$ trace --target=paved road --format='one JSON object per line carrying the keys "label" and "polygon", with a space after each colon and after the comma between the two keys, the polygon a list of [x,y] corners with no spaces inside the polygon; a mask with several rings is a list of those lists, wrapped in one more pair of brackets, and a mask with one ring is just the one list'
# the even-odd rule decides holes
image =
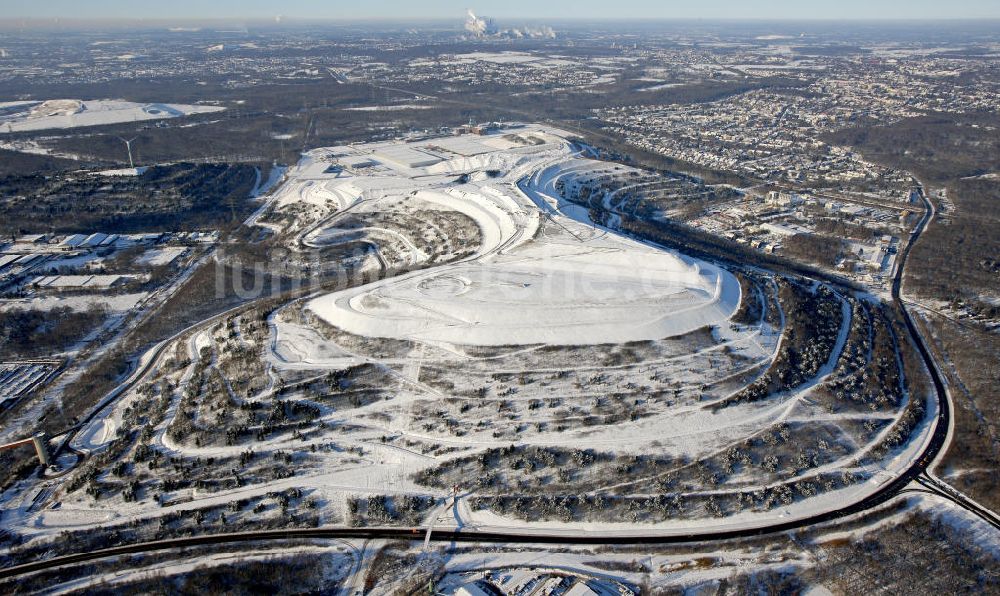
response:
{"label": "paved road", "polygon": [[975,502],[959,491],[928,473],[916,477],[916,482],[931,492],[952,502],[962,508],[975,514],[996,529],[1000,531],[1000,516]]}
{"label": "paved road", "polygon": [[[508,531],[459,529],[435,531],[431,537],[433,541],[556,544],[660,544],[717,541],[764,535],[807,527],[869,510],[895,497],[916,481],[940,494],[945,493],[955,502],[995,525],[996,521],[967,499],[960,499],[958,491],[944,489],[940,481],[927,482],[927,470],[938,458],[946,443],[951,413],[951,406],[941,374],[900,296],[903,274],[911,249],[934,215],[933,207],[922,191],[920,195],[926,206],[925,214],[917,225],[900,257],[892,289],[892,299],[902,314],[908,330],[930,374],[938,402],[938,419],[931,439],[921,454],[906,471],[862,500],[839,509],[796,520],[771,524],[766,526],[669,535],[653,533],[627,533],[615,534],[579,531],[572,532],[548,530],[536,531],[513,529]],[[151,542],[91,551],[33,562],[0,570],[0,578],[13,577],[18,575],[112,556],[156,551],[199,545],[310,538],[422,540],[426,534],[426,528],[314,528],[211,535]]]}

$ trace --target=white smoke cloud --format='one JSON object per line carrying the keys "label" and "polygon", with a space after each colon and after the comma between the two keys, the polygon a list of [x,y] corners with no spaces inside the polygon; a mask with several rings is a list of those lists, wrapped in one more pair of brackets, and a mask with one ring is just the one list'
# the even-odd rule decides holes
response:
{"label": "white smoke cloud", "polygon": [[465,30],[477,38],[496,37],[519,38],[547,38],[552,39],[556,37],[555,31],[549,26],[515,28],[502,30],[498,29],[493,19],[486,17],[479,17],[469,8],[465,24]]}
{"label": "white smoke cloud", "polygon": [[477,17],[470,8],[467,12],[467,16],[465,24],[465,29],[469,32],[478,37],[482,37],[494,35],[497,33],[495,25],[492,19]]}
{"label": "white smoke cloud", "polygon": [[556,34],[552,27],[546,26],[536,28],[524,27],[525,28],[511,30],[512,32],[516,32],[525,37],[534,38],[547,38],[552,39],[556,38]]}

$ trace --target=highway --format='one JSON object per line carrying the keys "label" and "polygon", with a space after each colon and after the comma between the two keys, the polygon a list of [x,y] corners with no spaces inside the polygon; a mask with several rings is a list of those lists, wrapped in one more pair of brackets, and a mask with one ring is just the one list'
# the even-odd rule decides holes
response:
{"label": "highway", "polygon": [[926,365],[935,387],[940,409],[934,433],[926,449],[910,472],[919,469],[918,473],[911,475],[913,480],[940,496],[949,500],[964,509],[976,515],[985,522],[1000,530],[1000,516],[975,502],[959,491],[933,475],[933,468],[945,453],[944,448],[950,441],[952,421],[951,416],[953,405],[940,371],[901,296],[904,268],[912,248],[918,238],[930,223],[935,213],[934,207],[921,185],[919,195],[925,206],[925,214],[915,228],[907,245],[901,255],[892,287],[892,298],[899,310],[903,315],[906,326]]}
{"label": "highway", "polygon": [[[920,188],[920,196],[925,204],[925,212],[900,254],[891,292],[892,298],[929,373],[938,403],[938,412],[933,434],[922,452],[904,472],[865,498],[837,509],[790,521],[778,522],[764,526],[666,535],[655,532],[606,533],[602,532],[512,529],[508,530],[477,530],[465,528],[435,530],[432,535],[423,527],[380,527],[358,528],[328,527],[219,534],[163,540],[95,550],[36,561],[0,570],[0,579],[114,556],[196,546],[261,541],[300,539],[422,540],[428,538],[437,542],[565,544],[604,545],[667,544],[722,541],[765,535],[808,527],[870,510],[912,489],[915,482],[977,515],[998,529],[1000,524],[995,516],[957,491],[931,476],[929,468],[938,461],[948,441],[952,407],[942,376],[913,319],[900,295],[905,267],[913,247],[934,216],[934,207]],[[156,358],[151,357],[125,382],[108,395],[86,420],[90,420],[112,400],[143,377]],[[228,311],[194,326],[203,325],[232,311]],[[154,356],[168,343],[164,341],[154,349]],[[72,436],[71,431],[62,444],[67,445]],[[246,303],[233,311],[250,306]],[[192,328],[173,336],[178,337]]]}
{"label": "highway", "polygon": [[1000,518],[997,514],[973,501],[961,492],[933,476],[928,472],[916,477],[916,482],[931,492],[952,502],[962,508],[975,514],[996,529],[1000,531]]}

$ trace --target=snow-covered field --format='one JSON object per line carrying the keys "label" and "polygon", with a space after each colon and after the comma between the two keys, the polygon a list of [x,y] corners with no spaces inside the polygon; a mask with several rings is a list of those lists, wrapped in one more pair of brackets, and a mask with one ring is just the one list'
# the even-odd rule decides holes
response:
{"label": "snow-covered field", "polygon": [[[434,164],[410,167],[378,157],[389,152],[377,145],[312,151],[294,171],[277,199],[279,208],[297,205],[307,208],[317,221],[301,237],[308,246],[327,246],[352,232],[322,220],[329,213],[399,210],[420,201],[428,209],[456,211],[473,220],[481,231],[480,247],[474,255],[418,273],[400,276],[319,298],[309,306],[330,324],[357,335],[490,345],[546,343],[556,345],[614,343],[670,337],[727,320],[739,303],[739,286],[731,275],[709,264],[647,246],[597,229],[583,210],[554,198],[552,184],[560,171],[547,170],[522,187],[515,184],[529,172],[569,158],[569,148],[554,131],[528,127],[517,134],[542,140],[544,144],[522,146],[498,136],[481,141],[472,136],[462,143],[448,139],[411,146]],[[379,228],[381,239],[392,234],[411,264],[428,259],[405,234]],[[365,161],[364,170],[348,168],[329,173],[329,163],[356,164]],[[472,174],[464,184],[451,184],[455,175]],[[497,178],[481,175],[486,170],[505,173]],[[537,234],[544,223],[549,233]]]}
{"label": "snow-covered field", "polygon": [[38,296],[26,298],[5,299],[0,302],[0,311],[19,309],[49,310],[62,307],[67,307],[77,311],[85,311],[95,306],[103,307],[115,312],[124,312],[133,308],[143,300],[148,294],[143,292],[115,294],[110,295],[96,294],[61,296],[57,295],[47,296]]}
{"label": "snow-covered field", "polygon": [[394,105],[362,106],[358,107],[343,108],[346,111],[376,112],[391,111],[416,110],[430,109],[434,106],[415,104],[396,104]]}
{"label": "snow-covered field", "polygon": [[140,176],[147,171],[148,167],[136,167],[132,168],[125,168],[106,170],[96,172],[97,175],[112,177],[133,177]]}
{"label": "snow-covered field", "polygon": [[[515,187],[470,183],[451,192],[436,192],[432,199],[474,218],[487,241],[479,257],[315,299],[310,308],[331,324],[357,335],[483,345],[522,345],[526,344],[579,345],[663,339],[727,320],[739,303],[739,286],[731,275],[713,266],[597,231],[592,225],[555,214],[564,234],[535,236],[543,210]],[[413,198],[429,198],[430,191],[420,191]]]}
{"label": "snow-covered field", "polygon": [[6,105],[12,106],[0,115],[0,133],[7,133],[104,125],[117,123],[182,117],[190,115],[223,111],[223,107],[202,105],[167,104],[157,103],[143,104],[117,100],[50,100],[43,102],[11,102]]}
{"label": "snow-covered field", "polygon": [[579,345],[661,339],[690,332],[703,326],[726,320],[738,303],[739,287],[715,270],[705,271],[667,254],[641,251],[631,252],[610,242],[587,247],[549,244],[519,251],[491,264],[470,263],[363,288],[344,291],[317,299],[310,307],[329,323],[357,335],[477,345]]}

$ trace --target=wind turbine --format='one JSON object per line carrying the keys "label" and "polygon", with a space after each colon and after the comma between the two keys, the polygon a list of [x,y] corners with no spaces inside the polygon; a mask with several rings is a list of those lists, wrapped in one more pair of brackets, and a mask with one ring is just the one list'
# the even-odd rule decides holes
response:
{"label": "wind turbine", "polygon": [[127,140],[121,137],[117,137],[125,143],[129,157],[130,167],[135,168],[132,155],[131,150],[131,144],[137,137]]}

